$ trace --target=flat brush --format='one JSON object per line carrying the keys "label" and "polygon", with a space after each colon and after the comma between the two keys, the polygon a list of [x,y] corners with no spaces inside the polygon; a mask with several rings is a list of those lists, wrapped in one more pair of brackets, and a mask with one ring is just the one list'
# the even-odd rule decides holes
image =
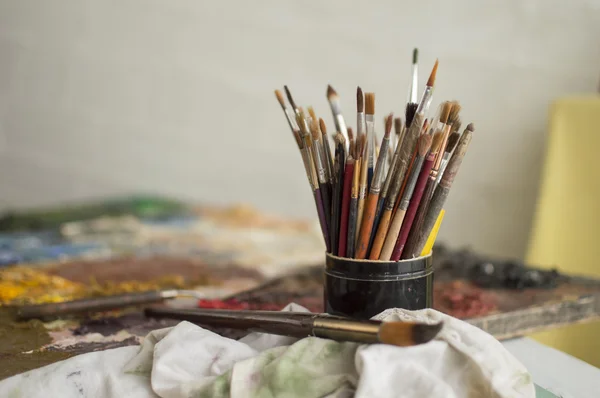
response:
{"label": "flat brush", "polygon": [[335,181],[333,189],[332,206],[332,215],[330,229],[330,236],[332,251],[334,254],[338,252],[339,236],[342,198],[343,193],[345,165],[346,161],[345,140],[342,134],[338,132],[335,136],[335,158],[334,167]]}
{"label": "flat brush", "polygon": [[[398,152],[398,157],[393,176],[389,192],[385,202],[384,207],[370,255],[370,259],[377,259],[386,260],[385,256],[381,258],[381,252],[387,237],[392,216],[409,164],[418,139],[420,135],[421,125],[423,122],[423,115],[417,113],[412,125],[407,129]],[[391,256],[391,252],[392,247],[387,255]]]}
{"label": "flat brush", "polygon": [[206,299],[205,295],[195,291],[170,289],[172,290],[165,290],[151,291],[136,293],[130,293],[119,295],[104,297],[90,298],[64,302],[22,306],[18,308],[16,316],[18,320],[41,319],[54,318],[66,315],[71,315],[90,312],[99,312],[125,308],[131,306],[141,305],[155,303],[180,297],[190,297],[200,299]]}
{"label": "flat brush", "polygon": [[398,239],[400,230],[417,181],[425,157],[431,146],[432,138],[430,135],[420,135],[417,147],[417,152],[411,172],[407,180],[407,183],[398,206],[398,208],[392,219],[386,239],[381,252],[380,259],[387,260],[393,259],[392,255]]}
{"label": "flat brush", "polygon": [[346,341],[367,344],[385,344],[403,347],[426,343],[434,339],[442,328],[443,323],[430,324],[407,322],[355,321],[350,319],[322,314],[266,311],[252,311],[187,309],[147,308],[145,312],[146,317],[183,320],[210,327],[220,327],[301,338],[312,336],[340,341]]}
{"label": "flat brush", "polygon": [[[440,148],[442,140],[442,135],[434,135],[432,140],[431,149],[425,160],[421,169],[419,172],[416,184],[405,215],[391,258],[394,262],[400,260],[411,229],[413,225],[413,222],[427,182],[430,172]],[[404,207],[405,204],[401,203],[400,208]]]}
{"label": "flat brush", "polygon": [[436,222],[446,200],[456,175],[463,160],[471,140],[474,129],[473,124],[469,124],[463,133],[449,162],[445,172],[438,186],[436,187],[426,214],[422,229],[419,234],[419,238],[416,251],[420,253],[423,249],[428,238]]}
{"label": "flat brush", "polygon": [[365,93],[365,117],[367,140],[368,144],[367,149],[367,160],[368,166],[367,170],[368,174],[367,183],[370,188],[372,180],[375,164],[375,147],[376,149],[375,138],[374,118],[375,110],[375,93]]}
{"label": "flat brush", "polygon": [[346,256],[347,248],[348,230],[350,205],[352,186],[354,174],[355,162],[351,156],[347,156],[344,174],[344,181],[342,199],[341,216],[339,233],[338,256],[342,257]]}
{"label": "flat brush", "polygon": [[352,184],[349,213],[348,218],[348,227],[346,257],[349,258],[354,258],[355,252],[355,247],[357,231],[358,198],[360,173],[360,159],[356,159],[354,166]]}
{"label": "flat brush", "polygon": [[342,134],[345,140],[345,150],[347,154],[349,150],[349,138],[347,135],[347,127],[344,118],[342,114],[341,106],[339,97],[337,93],[330,84],[327,88],[327,96],[333,116],[336,130]]}

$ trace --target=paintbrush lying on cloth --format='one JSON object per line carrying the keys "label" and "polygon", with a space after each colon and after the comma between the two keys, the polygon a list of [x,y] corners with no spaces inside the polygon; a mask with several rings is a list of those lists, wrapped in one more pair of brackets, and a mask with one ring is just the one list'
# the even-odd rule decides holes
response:
{"label": "paintbrush lying on cloth", "polygon": [[[81,355],[0,381],[0,395],[34,398],[92,396],[96,398],[126,397],[131,398],[167,397],[171,398],[206,397],[256,398],[263,397],[341,398],[453,397],[535,398],[531,376],[521,364],[492,336],[474,326],[431,309],[418,311],[390,309],[373,318],[386,324],[409,324],[430,325],[436,331],[443,322],[443,327],[431,342],[414,346],[400,347],[387,344],[367,345],[314,337],[296,338],[271,334],[252,333],[239,340],[229,339],[186,321],[181,322],[175,327],[151,331],[144,339],[141,347],[123,347]],[[281,314],[296,319],[295,314],[307,310],[291,303]],[[307,313],[305,319],[321,320],[318,315]]]}
{"label": "paintbrush lying on cloth", "polygon": [[146,316],[156,318],[166,318],[189,321],[200,325],[229,328],[301,338],[312,336],[331,339],[338,341],[348,341],[369,344],[381,343],[398,346],[411,346],[426,343],[432,340],[442,328],[442,323],[432,324],[409,322],[356,321],[351,319],[323,314],[315,314],[303,312],[257,311],[194,309],[148,308],[144,311]]}
{"label": "paintbrush lying on cloth", "polygon": [[51,318],[82,313],[106,311],[125,308],[131,306],[142,305],[161,302],[165,300],[174,299],[180,297],[188,297],[200,299],[205,299],[207,295],[191,290],[185,290],[171,289],[169,290],[160,290],[101,297],[90,298],[56,303],[52,303],[22,306],[18,308],[16,316],[18,320],[41,319]]}

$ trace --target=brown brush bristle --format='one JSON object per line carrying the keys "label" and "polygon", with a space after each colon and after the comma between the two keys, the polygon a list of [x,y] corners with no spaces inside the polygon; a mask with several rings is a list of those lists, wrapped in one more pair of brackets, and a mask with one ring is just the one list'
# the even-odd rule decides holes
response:
{"label": "brown brush bristle", "polygon": [[318,120],[315,113],[313,108],[311,107],[313,106],[309,106],[307,109],[310,116],[312,120]]}
{"label": "brown brush bristle", "polygon": [[399,117],[398,117],[394,119],[394,127],[395,133],[396,135],[400,135],[402,130],[402,119]]}
{"label": "brown brush bristle", "polygon": [[353,158],[354,157],[355,151],[355,141],[354,134],[352,128],[348,127],[347,130],[348,137],[349,141],[349,156],[350,154]]}
{"label": "brown brush bristle", "polygon": [[424,134],[419,137],[418,144],[418,155],[422,157],[424,157],[427,153],[431,147],[432,143],[432,136],[428,134]]}
{"label": "brown brush bristle", "polygon": [[319,123],[316,118],[313,118],[311,121],[310,126],[310,130],[312,137],[315,141],[319,141],[321,135],[319,127]]}
{"label": "brown brush bristle", "polygon": [[409,128],[415,115],[418,108],[418,103],[414,103],[410,102],[412,103],[407,103],[405,111],[405,115],[406,127]]}
{"label": "brown brush bristle", "polygon": [[357,112],[362,113],[360,112],[364,112],[364,98],[363,93],[361,87],[357,87]]}
{"label": "brown brush bristle", "polygon": [[449,116],[453,107],[453,103],[449,101],[444,101],[446,102],[443,102],[441,111],[440,115],[440,119],[439,119],[441,123],[446,124],[448,121]]}
{"label": "brown brush bristle", "polygon": [[448,124],[453,124],[458,119],[461,108],[461,105],[456,101],[455,100],[452,104],[452,108],[448,118]]}
{"label": "brown brush bristle", "polygon": [[375,113],[375,94],[373,93],[366,93],[365,96],[365,113],[370,115],[374,115]]}
{"label": "brown brush bristle", "polygon": [[454,132],[449,135],[447,143],[445,150],[445,152],[450,153],[454,150],[460,137],[460,133]]}
{"label": "brown brush bristle", "polygon": [[344,136],[339,132],[338,131],[335,135],[334,140],[336,148],[340,145],[342,145],[343,148],[345,148],[345,143],[346,141]]}
{"label": "brown brush bristle", "polygon": [[460,117],[457,117],[455,121],[453,123],[450,130],[451,133],[458,133],[462,124]]}
{"label": "brown brush bristle", "polygon": [[285,101],[283,95],[279,90],[275,90],[275,94],[279,103],[280,103],[281,107],[285,109]]}
{"label": "brown brush bristle", "polygon": [[433,136],[431,148],[431,152],[436,153],[438,153],[442,144],[442,143],[444,136],[442,131],[438,130]]}
{"label": "brown brush bristle", "polygon": [[408,322],[383,322],[380,327],[378,335],[379,339],[382,343],[403,347],[416,345],[426,343],[434,339],[440,331],[442,329],[443,323],[433,324],[428,324]]}
{"label": "brown brush bristle", "polygon": [[296,120],[302,134],[302,135],[306,135],[310,133],[307,130],[306,122],[305,118],[305,115],[302,109],[303,108],[299,108],[298,114],[296,116]]}
{"label": "brown brush bristle", "polygon": [[439,63],[437,58],[433,68],[426,85],[430,87],[433,87],[435,82],[438,66]]}
{"label": "brown brush bristle", "polygon": [[298,108],[295,103],[292,96],[290,91],[289,90],[287,86],[284,86],[284,89],[286,93],[286,95],[290,104],[294,110],[298,109]]}
{"label": "brown brush bristle", "polygon": [[387,117],[386,121],[385,122],[385,132],[384,137],[387,138],[390,136],[394,120],[393,113],[390,113]]}
{"label": "brown brush bristle", "polygon": [[326,125],[323,119],[321,117],[319,120],[319,125],[322,135],[325,136],[327,135],[327,132]]}
{"label": "brown brush bristle", "polygon": [[466,128],[466,130],[471,131],[469,132],[474,132],[474,127],[473,123],[469,123]]}
{"label": "brown brush bristle", "polygon": [[337,93],[330,84],[329,86],[328,84],[327,91],[327,97],[330,101],[331,100],[338,97]]}
{"label": "brown brush bristle", "polygon": [[294,130],[293,133],[293,135],[297,144],[299,149],[303,149],[304,145],[303,141],[298,130]]}

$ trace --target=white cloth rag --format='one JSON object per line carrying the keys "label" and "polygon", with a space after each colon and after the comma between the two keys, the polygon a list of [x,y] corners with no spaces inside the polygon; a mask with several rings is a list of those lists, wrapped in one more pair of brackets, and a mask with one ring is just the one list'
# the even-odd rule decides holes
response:
{"label": "white cloth rag", "polygon": [[[127,398],[255,397],[266,398],[283,397],[379,397],[383,398],[402,397],[503,397],[535,397],[534,385],[527,370],[492,336],[469,324],[431,309],[418,311],[390,309],[374,318],[386,321],[401,320],[433,323],[443,321],[445,326],[433,342],[413,347],[398,347],[386,345],[366,345],[309,337],[300,340],[274,335],[253,333],[237,341],[223,337],[188,322],[182,322],[172,328],[156,330],[148,334],[141,347],[127,347],[84,354],[0,381],[0,397],[63,397]],[[290,303],[284,311],[307,311],[302,307]]]}

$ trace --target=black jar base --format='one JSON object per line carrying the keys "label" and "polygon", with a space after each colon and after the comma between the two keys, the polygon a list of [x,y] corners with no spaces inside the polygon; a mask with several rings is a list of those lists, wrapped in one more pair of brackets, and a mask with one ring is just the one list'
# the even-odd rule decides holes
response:
{"label": "black jar base", "polygon": [[344,316],[362,320],[368,319],[390,308],[401,308],[411,310],[431,308],[433,304],[433,279],[434,275],[431,255],[403,261],[393,262],[362,260],[343,258],[327,254],[326,259],[325,282],[324,291],[325,311],[330,314]]}

